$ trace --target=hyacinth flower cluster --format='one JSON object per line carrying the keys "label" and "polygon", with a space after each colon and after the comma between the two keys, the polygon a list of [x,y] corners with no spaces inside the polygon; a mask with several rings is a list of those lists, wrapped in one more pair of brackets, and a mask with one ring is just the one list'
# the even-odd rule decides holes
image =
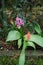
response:
{"label": "hyacinth flower cluster", "polygon": [[18,17],[16,17],[15,26],[16,24],[17,28],[21,28],[19,27],[24,26],[24,20]]}

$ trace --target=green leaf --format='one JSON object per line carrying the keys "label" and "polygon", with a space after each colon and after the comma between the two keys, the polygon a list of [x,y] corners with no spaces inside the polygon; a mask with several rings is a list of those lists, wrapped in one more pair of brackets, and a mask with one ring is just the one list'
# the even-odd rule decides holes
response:
{"label": "green leaf", "polygon": [[18,31],[14,30],[12,32],[11,30],[8,34],[7,40],[5,41],[9,41],[18,40],[20,37],[20,33]]}
{"label": "green leaf", "polygon": [[22,44],[22,39],[19,39],[18,42],[18,48],[20,48]]}
{"label": "green leaf", "polygon": [[40,25],[36,22],[34,21],[33,25],[35,30],[38,34],[41,34],[41,30]]}
{"label": "green leaf", "polygon": [[25,52],[26,46],[27,46],[25,41],[24,41],[22,50],[20,56],[19,61],[19,65],[24,65],[25,63]]}
{"label": "green leaf", "polygon": [[30,41],[34,42],[40,46],[43,47],[43,37],[42,37],[38,35],[31,35]]}
{"label": "green leaf", "polygon": [[24,65],[25,63],[25,50],[24,52],[22,51],[20,55],[19,61],[19,65]]}
{"label": "green leaf", "polygon": [[33,42],[27,42],[27,46],[30,46],[34,48],[35,50],[35,46]]}

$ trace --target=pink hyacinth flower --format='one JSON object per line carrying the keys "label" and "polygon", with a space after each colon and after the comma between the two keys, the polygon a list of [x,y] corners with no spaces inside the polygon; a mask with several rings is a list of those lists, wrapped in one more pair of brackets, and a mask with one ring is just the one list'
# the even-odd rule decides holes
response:
{"label": "pink hyacinth flower", "polygon": [[24,20],[18,17],[16,17],[15,25],[18,27],[24,26]]}

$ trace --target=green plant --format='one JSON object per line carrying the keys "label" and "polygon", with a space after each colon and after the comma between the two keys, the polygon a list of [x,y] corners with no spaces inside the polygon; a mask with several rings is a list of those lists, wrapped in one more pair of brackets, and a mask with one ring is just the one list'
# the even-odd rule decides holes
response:
{"label": "green plant", "polygon": [[[32,21],[32,22],[25,22],[25,20],[23,18],[21,18],[18,16],[16,17],[15,22],[12,21],[11,23],[14,28],[14,29],[10,31],[8,34],[8,36],[7,36],[7,40],[6,40],[7,43],[8,41],[18,40],[18,48],[20,48],[23,43],[23,48],[22,48],[21,54],[20,54],[20,58],[19,58],[19,65],[24,65],[25,62],[25,50],[27,48],[27,46],[32,46],[35,49],[35,43],[38,44],[40,46],[43,47],[43,37],[41,37],[41,29],[39,25],[36,21]],[[29,29],[28,29],[28,32],[27,32],[26,31],[24,32],[24,29],[27,28],[27,26],[29,26],[32,25],[34,31],[35,30],[38,34],[34,34],[33,31],[32,32],[31,31],[29,31]],[[25,34],[25,32],[27,33]],[[28,24],[28,25],[27,25]],[[30,27],[29,27],[30,28]]]}

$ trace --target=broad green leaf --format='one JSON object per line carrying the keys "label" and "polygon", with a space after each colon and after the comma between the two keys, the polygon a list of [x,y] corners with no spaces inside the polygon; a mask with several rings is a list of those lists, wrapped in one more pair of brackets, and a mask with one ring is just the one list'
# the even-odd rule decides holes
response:
{"label": "broad green leaf", "polygon": [[19,39],[18,42],[18,48],[20,48],[22,44],[22,39]]}
{"label": "broad green leaf", "polygon": [[21,52],[19,60],[19,65],[24,65],[25,63],[25,52]]}
{"label": "broad green leaf", "polygon": [[40,46],[43,47],[43,37],[42,37],[38,35],[31,35],[30,41],[34,42]]}
{"label": "broad green leaf", "polygon": [[30,46],[34,48],[35,50],[35,46],[33,42],[27,42],[27,46]]}
{"label": "broad green leaf", "polygon": [[41,30],[40,25],[36,22],[33,23],[33,24],[35,31],[39,34],[41,34]]}
{"label": "broad green leaf", "polygon": [[5,41],[9,41],[18,40],[20,37],[20,33],[18,31],[14,30],[12,32],[11,30],[8,34],[7,40]]}

